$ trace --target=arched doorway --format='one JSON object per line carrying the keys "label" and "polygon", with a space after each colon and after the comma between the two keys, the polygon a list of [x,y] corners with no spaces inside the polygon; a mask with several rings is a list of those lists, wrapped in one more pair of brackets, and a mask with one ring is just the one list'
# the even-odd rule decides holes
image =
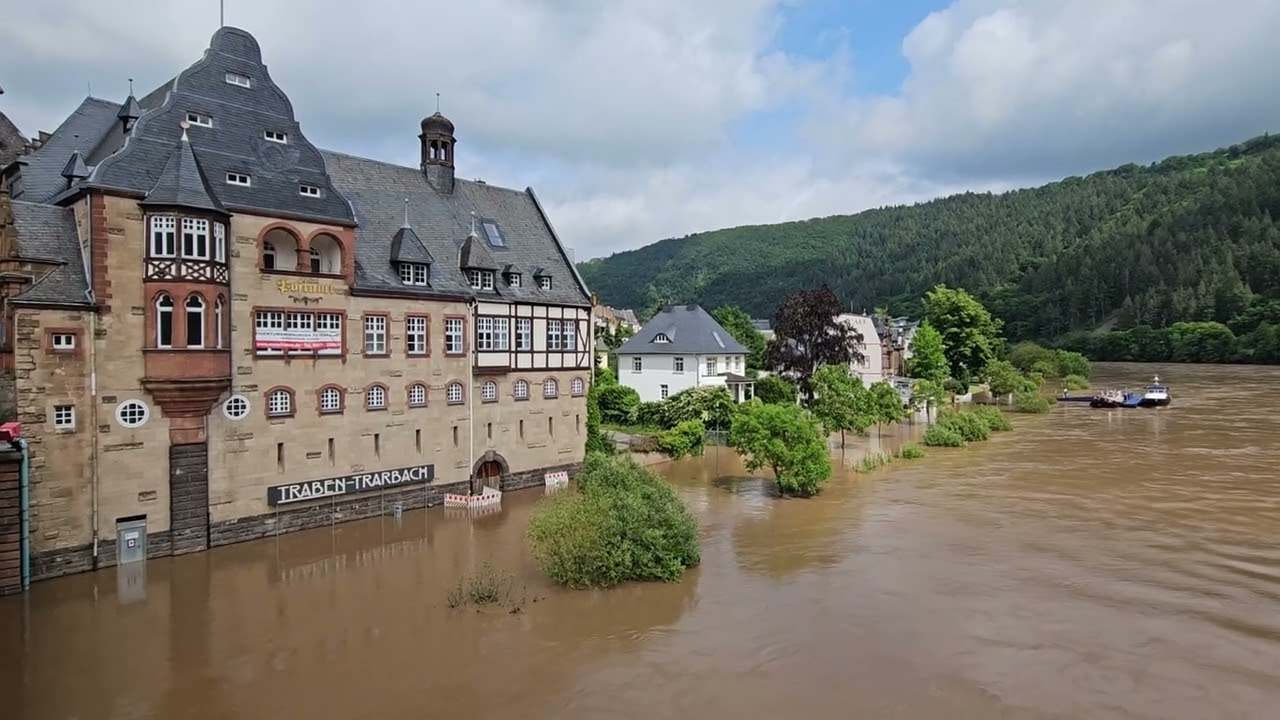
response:
{"label": "arched doorway", "polygon": [[501,490],[502,479],[509,471],[507,463],[503,456],[489,449],[473,464],[471,480],[471,490],[473,494],[481,493],[486,486]]}

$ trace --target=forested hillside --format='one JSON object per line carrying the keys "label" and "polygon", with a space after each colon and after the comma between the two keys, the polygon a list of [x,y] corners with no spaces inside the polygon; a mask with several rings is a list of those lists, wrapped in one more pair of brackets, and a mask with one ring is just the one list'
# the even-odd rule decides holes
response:
{"label": "forested hillside", "polygon": [[938,283],[967,288],[1003,320],[1010,340],[1055,338],[1073,330],[1092,329],[1114,319],[1117,328],[1136,326],[1164,327],[1179,321],[1231,322],[1246,313],[1269,315],[1280,297],[1280,150],[1280,138],[1265,136],[1214,152],[1171,158],[1149,166],[1128,165],[1035,188],[997,195],[969,193],[920,204],[783,224],[726,229],[658,242],[647,247],[579,264],[586,281],[604,304],[647,312],[657,303],[698,301],[708,308],[734,303],[757,317],[770,317],[788,291],[826,283],[854,309],[885,307],[893,314],[918,313],[918,298]]}

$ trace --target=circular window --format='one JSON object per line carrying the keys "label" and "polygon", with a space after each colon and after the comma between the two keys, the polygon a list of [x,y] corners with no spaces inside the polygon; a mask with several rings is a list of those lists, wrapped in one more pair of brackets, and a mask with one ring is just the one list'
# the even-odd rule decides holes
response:
{"label": "circular window", "polygon": [[222,407],[222,411],[225,417],[229,420],[235,421],[240,420],[248,415],[250,408],[250,403],[243,395],[233,395],[224,402]]}
{"label": "circular window", "polygon": [[118,405],[116,409],[116,418],[118,423],[125,428],[135,428],[140,427],[146,423],[149,418],[149,407],[144,403],[138,400],[130,400]]}

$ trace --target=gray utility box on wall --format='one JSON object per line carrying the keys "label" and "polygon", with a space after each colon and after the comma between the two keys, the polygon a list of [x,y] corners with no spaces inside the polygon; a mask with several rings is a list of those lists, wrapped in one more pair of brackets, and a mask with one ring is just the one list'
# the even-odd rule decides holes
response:
{"label": "gray utility box on wall", "polygon": [[146,519],[144,518],[117,521],[117,562],[121,565],[145,560],[147,556],[147,540]]}

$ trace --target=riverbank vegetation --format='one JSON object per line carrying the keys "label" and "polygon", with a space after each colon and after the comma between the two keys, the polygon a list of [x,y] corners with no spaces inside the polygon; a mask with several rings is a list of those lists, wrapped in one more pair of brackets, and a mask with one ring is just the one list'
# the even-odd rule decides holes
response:
{"label": "riverbank vegetation", "polygon": [[[969,192],[925,203],[773,225],[735,227],[671,240],[579,264],[585,280],[604,302],[623,307],[650,307],[658,298],[671,302],[698,301],[709,307],[735,302],[755,317],[768,317],[794,287],[828,279],[847,307],[889,306],[898,314],[921,315],[925,292],[940,283],[967,288],[1005,323],[1005,334],[1013,340],[1052,340],[1071,333],[1113,329],[1120,333],[1071,335],[1060,345],[1099,360],[1280,362],[1280,136],[1261,136],[1217,151],[1174,157],[1147,166],[1127,165],[1034,188],[999,194]],[[1187,334],[1200,338],[1192,343],[1174,339]]]}
{"label": "riverbank vegetation", "polygon": [[745,467],[752,472],[767,467],[773,472],[778,489],[784,495],[807,497],[817,494],[821,483],[829,479],[832,473],[832,465],[828,447],[820,430],[819,422],[811,412],[795,404],[768,404],[754,401],[743,405],[733,420],[727,443],[742,456]]}
{"label": "riverbank vegetation", "polygon": [[894,452],[874,452],[863,457],[855,468],[858,473],[869,473],[899,460],[911,460],[924,458],[926,454],[925,450],[919,445],[915,443],[907,443]]}
{"label": "riverbank vegetation", "polygon": [[937,447],[961,447],[971,442],[980,442],[989,439],[991,433],[1013,430],[1013,424],[1004,412],[994,407],[980,406],[969,409],[947,409],[939,413],[938,421],[929,427],[924,434],[923,441],[926,446]]}
{"label": "riverbank vegetation", "polygon": [[576,478],[578,491],[553,495],[542,503],[530,520],[528,535],[534,559],[552,580],[569,588],[610,587],[629,581],[678,581],[686,569],[700,563],[698,523],[673,488],[652,471],[638,465],[627,455],[610,456],[590,454]]}
{"label": "riverbank vegetation", "polygon": [[486,561],[473,572],[463,575],[446,594],[446,605],[451,608],[457,608],[469,604],[481,607],[488,606],[501,606],[509,608],[511,612],[518,612],[527,602],[527,593],[524,587],[516,587],[514,573],[497,569]]}

